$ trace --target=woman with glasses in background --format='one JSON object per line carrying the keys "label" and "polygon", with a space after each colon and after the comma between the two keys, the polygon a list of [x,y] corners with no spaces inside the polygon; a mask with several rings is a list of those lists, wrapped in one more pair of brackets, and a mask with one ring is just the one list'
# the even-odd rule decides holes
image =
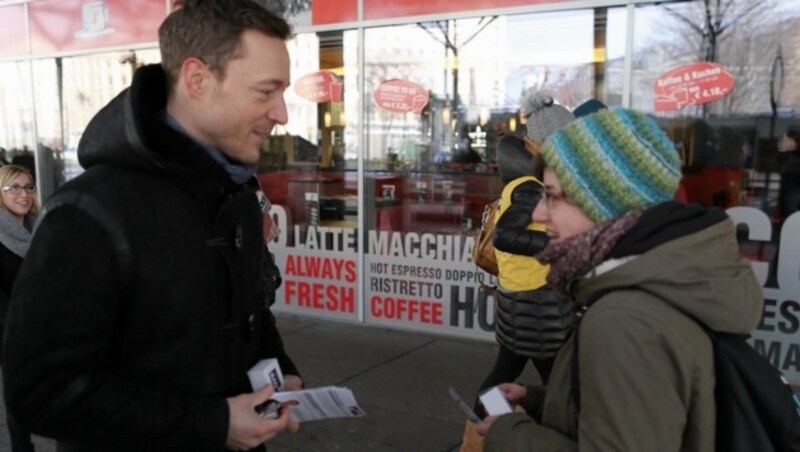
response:
{"label": "woman with glasses in background", "polygon": [[[6,323],[6,316],[14,281],[30,244],[33,226],[39,207],[32,176],[28,169],[15,165],[7,165],[0,168],[0,246],[0,317],[0,337],[3,337]],[[13,452],[34,451],[29,431],[17,424],[11,417],[7,415],[9,432]]]}

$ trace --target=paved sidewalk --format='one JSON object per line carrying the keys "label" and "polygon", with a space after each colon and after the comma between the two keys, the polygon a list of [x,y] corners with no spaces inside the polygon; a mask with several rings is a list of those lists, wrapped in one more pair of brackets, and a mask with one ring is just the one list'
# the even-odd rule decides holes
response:
{"label": "paved sidewalk", "polygon": [[[497,349],[493,342],[459,339],[352,324],[304,318],[278,313],[278,324],[289,352],[299,366],[308,387],[339,385],[349,387],[367,414],[364,418],[327,420],[305,423],[296,434],[281,434],[268,443],[270,452],[450,452],[458,450],[465,418],[447,394],[448,387],[452,384],[465,398],[470,399],[492,364]],[[0,407],[0,452],[10,452],[5,422],[5,407]],[[35,441],[37,452],[55,452],[54,441],[36,437]],[[535,383],[537,376],[529,364],[521,380]]]}
{"label": "paved sidewalk", "polygon": [[[281,434],[268,443],[270,452],[369,452],[449,452],[458,450],[465,418],[447,394],[450,384],[466,399],[470,399],[493,363],[497,347],[491,342],[446,337],[345,323],[304,318],[292,315],[278,314],[278,324],[288,351],[299,367],[308,387],[339,385],[352,389],[360,405],[368,413],[364,418],[317,421],[302,424],[299,433]],[[0,417],[0,452],[10,452],[3,408]],[[36,438],[37,452],[55,452],[54,444],[51,440]],[[522,378],[534,382],[537,375],[530,364]]]}

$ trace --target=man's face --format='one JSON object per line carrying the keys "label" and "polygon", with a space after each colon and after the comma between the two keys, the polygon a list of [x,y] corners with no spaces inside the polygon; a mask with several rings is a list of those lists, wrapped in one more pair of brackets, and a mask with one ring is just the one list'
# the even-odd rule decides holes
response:
{"label": "man's face", "polygon": [[532,217],[532,221],[544,224],[551,239],[550,244],[557,243],[591,229],[594,225],[593,221],[580,210],[566,195],[563,191],[559,180],[551,168],[545,168],[543,178],[545,189],[544,195],[534,211]]}
{"label": "man's face", "polygon": [[210,72],[207,88],[202,94],[201,109],[196,116],[198,138],[218,149],[230,159],[247,164],[254,164],[258,162],[262,145],[276,124],[286,124],[288,115],[283,93],[290,84],[290,65],[288,52],[284,41],[249,29],[242,34],[238,57],[229,60],[222,80]]}

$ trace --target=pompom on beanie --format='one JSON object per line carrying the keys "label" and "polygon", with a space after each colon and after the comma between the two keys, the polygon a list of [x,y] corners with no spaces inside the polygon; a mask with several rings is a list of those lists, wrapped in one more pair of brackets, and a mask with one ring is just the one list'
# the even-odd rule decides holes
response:
{"label": "pompom on beanie", "polygon": [[541,144],[551,133],[569,123],[575,120],[575,116],[561,105],[556,104],[552,96],[546,91],[541,91],[534,89],[529,89],[524,95],[521,101],[520,110],[523,117],[527,118],[526,124],[528,137],[536,143]]}
{"label": "pompom on beanie", "polygon": [[678,154],[672,142],[651,118],[642,113],[628,109],[617,107],[609,110],[602,110],[576,120],[554,132],[542,145],[541,150],[547,165],[554,170],[564,192],[589,218],[598,223],[618,217],[630,211],[650,206],[672,199],[677,189],[681,175],[681,167]]}

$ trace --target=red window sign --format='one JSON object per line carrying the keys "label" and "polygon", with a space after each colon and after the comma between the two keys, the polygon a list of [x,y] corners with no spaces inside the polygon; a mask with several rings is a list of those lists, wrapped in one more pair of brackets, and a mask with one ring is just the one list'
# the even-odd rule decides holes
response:
{"label": "red window sign", "polygon": [[165,16],[166,8],[165,0],[141,0],[137,1],[121,0],[41,0],[28,4],[31,30],[31,44],[33,54],[145,43],[158,41],[157,30]]}
{"label": "red window sign", "polygon": [[329,102],[342,102],[343,83],[336,75],[328,71],[319,71],[307,74],[295,81],[295,92],[301,97],[307,100],[318,103]]}
{"label": "red window sign", "polygon": [[391,112],[398,113],[405,113],[412,112],[416,114],[420,114],[422,110],[427,104],[429,100],[429,95],[427,90],[421,86],[405,80],[399,79],[391,79],[381,83],[378,87],[373,95],[374,101],[379,107]]}
{"label": "red window sign", "polygon": [[700,105],[712,102],[725,97],[731,92],[735,84],[732,76],[725,67],[715,63],[707,62],[701,62],[675,68],[663,74],[655,80],[653,87],[655,94],[655,111],[674,111],[689,105]]}
{"label": "red window sign", "polygon": [[[397,1],[375,0],[363,0],[364,8],[364,18],[368,20],[420,15],[449,13],[496,8],[525,6],[535,4],[544,4],[563,3],[576,0],[461,0],[457,1],[447,0],[407,0]],[[317,0],[317,2],[324,3],[320,0]]]}
{"label": "red window sign", "polygon": [[[394,18],[408,16],[439,14],[507,7],[514,7],[538,4],[564,3],[577,0],[462,0],[455,2],[451,0],[407,0],[397,1],[375,0],[363,0],[364,18],[368,20]],[[356,21],[358,17],[358,2],[354,0],[338,0],[334,1],[316,0],[311,2],[312,10],[312,23],[316,25]]]}
{"label": "red window sign", "polygon": [[0,48],[0,57],[12,57],[27,54],[27,50],[25,19],[24,5],[20,4],[14,4],[0,7],[0,40],[3,44]]}
{"label": "red window sign", "polygon": [[312,12],[312,25],[339,23],[353,21],[357,20],[357,0],[342,0],[332,1],[316,0],[311,2]]}

